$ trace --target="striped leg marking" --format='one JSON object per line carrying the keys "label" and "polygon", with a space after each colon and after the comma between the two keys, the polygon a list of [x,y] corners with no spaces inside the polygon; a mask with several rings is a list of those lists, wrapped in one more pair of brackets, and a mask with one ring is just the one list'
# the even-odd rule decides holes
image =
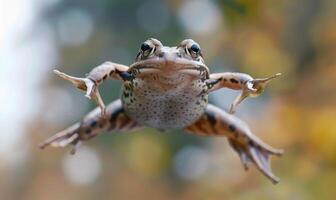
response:
{"label": "striped leg marking", "polygon": [[272,76],[265,78],[261,78],[255,79],[250,76],[250,75],[242,73],[225,72],[223,73],[215,73],[210,75],[210,79],[211,87],[209,91],[209,92],[217,90],[223,88],[227,88],[235,90],[242,90],[241,94],[237,97],[231,105],[230,109],[230,113],[233,114],[237,108],[237,107],[245,98],[250,97],[256,97],[260,95],[264,90],[268,83],[275,78],[279,77],[282,73],[278,73]]}
{"label": "striped leg marking", "polygon": [[116,100],[107,106],[106,113],[105,117],[102,116],[99,108],[94,109],[94,110],[87,114],[81,122],[78,122],[66,129],[58,133],[46,140],[40,144],[40,148],[43,149],[50,145],[54,147],[64,147],[70,144],[74,145],[74,149],[70,153],[74,154],[76,150],[82,142],[93,138],[99,134],[103,132],[110,131],[118,131],[123,132],[132,130],[140,127],[137,123],[126,115],[123,108],[120,100]]}
{"label": "striped leg marking", "polygon": [[228,137],[229,143],[232,148],[238,153],[243,164],[246,170],[252,162],[258,169],[261,172],[274,183],[279,182],[279,178],[275,176],[272,172],[270,164],[269,156],[274,155],[279,156],[283,154],[283,150],[279,150],[272,147],[263,142],[251,132],[247,125],[235,116],[231,115],[220,109],[212,105],[208,105],[204,115],[196,122],[185,129],[189,133],[197,135],[210,136],[224,136]]}

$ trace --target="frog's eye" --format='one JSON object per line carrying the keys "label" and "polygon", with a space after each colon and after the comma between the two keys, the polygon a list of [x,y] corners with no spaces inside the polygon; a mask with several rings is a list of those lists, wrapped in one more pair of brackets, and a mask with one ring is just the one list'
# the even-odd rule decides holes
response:
{"label": "frog's eye", "polygon": [[141,46],[141,49],[142,51],[146,51],[150,49],[150,47],[147,43],[143,43]]}
{"label": "frog's eye", "polygon": [[190,50],[197,54],[198,53],[200,52],[200,48],[197,44],[193,44],[190,48]]}
{"label": "frog's eye", "polygon": [[146,57],[150,55],[154,52],[155,48],[156,47],[151,47],[148,43],[144,42],[141,46],[140,49],[143,55],[144,56]]}
{"label": "frog's eye", "polygon": [[199,45],[195,43],[193,44],[188,48],[186,46],[186,50],[185,50],[187,54],[191,56],[191,57],[195,59],[201,55],[201,49]]}

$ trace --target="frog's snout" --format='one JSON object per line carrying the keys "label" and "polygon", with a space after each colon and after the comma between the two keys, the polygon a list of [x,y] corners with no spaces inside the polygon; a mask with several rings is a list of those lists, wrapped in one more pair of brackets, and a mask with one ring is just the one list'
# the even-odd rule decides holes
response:
{"label": "frog's snout", "polygon": [[177,52],[163,52],[159,53],[161,54],[160,56],[165,62],[166,67],[171,67],[176,66],[177,62],[178,54]]}
{"label": "frog's snout", "polygon": [[167,61],[174,61],[177,57],[177,52],[161,52],[160,54],[160,58],[161,57]]}

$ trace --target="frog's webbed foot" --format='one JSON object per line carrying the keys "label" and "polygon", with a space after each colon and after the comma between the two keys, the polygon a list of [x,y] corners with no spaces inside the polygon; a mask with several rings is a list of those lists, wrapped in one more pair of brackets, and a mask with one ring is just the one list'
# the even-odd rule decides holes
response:
{"label": "frog's webbed foot", "polygon": [[269,82],[275,78],[279,77],[281,74],[282,73],[278,73],[270,77],[265,78],[261,78],[245,81],[244,85],[242,86],[242,90],[241,94],[237,97],[231,105],[229,113],[233,114],[234,113],[235,113],[237,107],[245,98],[250,97],[256,97],[260,95],[264,90],[266,86]]}
{"label": "frog's webbed foot", "polygon": [[270,164],[270,155],[274,155],[279,156],[283,154],[283,151],[274,148],[268,145],[262,141],[251,132],[247,125],[236,117],[227,113],[224,111],[212,105],[208,105],[206,109],[205,114],[196,122],[185,129],[188,132],[196,135],[211,136],[224,136],[228,137],[229,142],[232,148],[238,153],[243,164],[245,169],[249,169],[248,168],[250,164],[254,164],[260,172],[261,172],[274,183],[279,182],[279,178],[275,176],[272,172]]}
{"label": "frog's webbed foot", "polygon": [[283,152],[282,150],[275,149],[269,146],[262,142],[260,143],[256,141],[250,140],[252,141],[246,144],[243,144],[238,141],[234,139],[229,139],[229,143],[232,148],[237,152],[246,171],[248,169],[250,165],[251,164],[255,164],[260,172],[261,172],[267,177],[274,183],[278,183],[280,179],[273,174],[271,169],[270,162],[270,155],[282,156]]}
{"label": "frog's webbed foot", "polygon": [[76,151],[79,147],[81,143],[81,141],[79,137],[79,133],[80,123],[77,123],[58,133],[46,140],[42,143],[39,145],[41,149],[43,149],[50,145],[50,146],[55,147],[63,147],[61,148],[68,146],[69,144],[73,144],[74,146],[70,153],[74,155]]}
{"label": "frog's webbed foot", "polygon": [[53,72],[62,78],[70,82],[79,89],[86,92],[86,94],[85,96],[90,99],[93,99],[98,105],[101,109],[103,117],[104,116],[106,112],[105,105],[103,101],[99,92],[98,87],[94,81],[88,78],[80,78],[71,76],[57,70],[53,70],[55,71]]}

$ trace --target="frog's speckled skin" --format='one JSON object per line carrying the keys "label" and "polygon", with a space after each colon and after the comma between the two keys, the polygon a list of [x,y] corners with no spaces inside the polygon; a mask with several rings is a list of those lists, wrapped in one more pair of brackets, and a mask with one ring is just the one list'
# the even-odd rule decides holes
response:
{"label": "frog's speckled skin", "polygon": [[[168,92],[162,92],[160,86],[150,83],[149,79],[153,79],[155,75],[140,79],[135,78],[133,89],[123,88],[122,98],[121,98],[126,112],[129,116],[136,120],[141,124],[152,127],[162,129],[172,129],[183,128],[200,118],[203,114],[208,102],[208,98],[207,94],[199,95],[206,86],[205,82],[201,80],[197,80],[187,81],[188,84],[172,83],[167,90]],[[182,82],[189,78],[182,74],[179,78]],[[163,78],[157,77],[158,80]]]}
{"label": "frog's speckled skin", "polygon": [[[82,141],[88,140],[105,131],[128,131],[145,126],[157,128],[161,130],[168,129],[183,129],[192,134],[210,136],[227,136],[231,146],[239,155],[246,170],[251,162],[267,177],[274,183],[280,181],[271,171],[269,160],[269,155],[281,155],[282,151],[273,148],[263,142],[253,134],[245,123],[232,115],[238,104],[248,96],[258,96],[263,90],[268,82],[280,74],[264,79],[253,79],[250,75],[239,73],[222,73],[210,74],[208,67],[204,64],[203,57],[199,45],[190,39],[184,40],[176,47],[165,47],[157,40],[152,38],[144,42],[140,49],[135,63],[128,67],[117,63],[107,62],[93,69],[86,78],[79,78],[70,76],[56,70],[55,73],[74,84],[77,88],[86,91],[86,96],[93,99],[100,107],[92,111],[81,121],[58,133],[41,144],[41,148],[51,145],[57,147],[63,147],[69,144],[75,145],[73,153]],[[213,91],[224,87],[242,91],[241,95],[235,100],[230,109],[230,114],[212,105],[208,105],[208,94]],[[114,102],[105,107],[98,90],[98,86],[107,78],[117,79],[123,82],[121,99]]]}

